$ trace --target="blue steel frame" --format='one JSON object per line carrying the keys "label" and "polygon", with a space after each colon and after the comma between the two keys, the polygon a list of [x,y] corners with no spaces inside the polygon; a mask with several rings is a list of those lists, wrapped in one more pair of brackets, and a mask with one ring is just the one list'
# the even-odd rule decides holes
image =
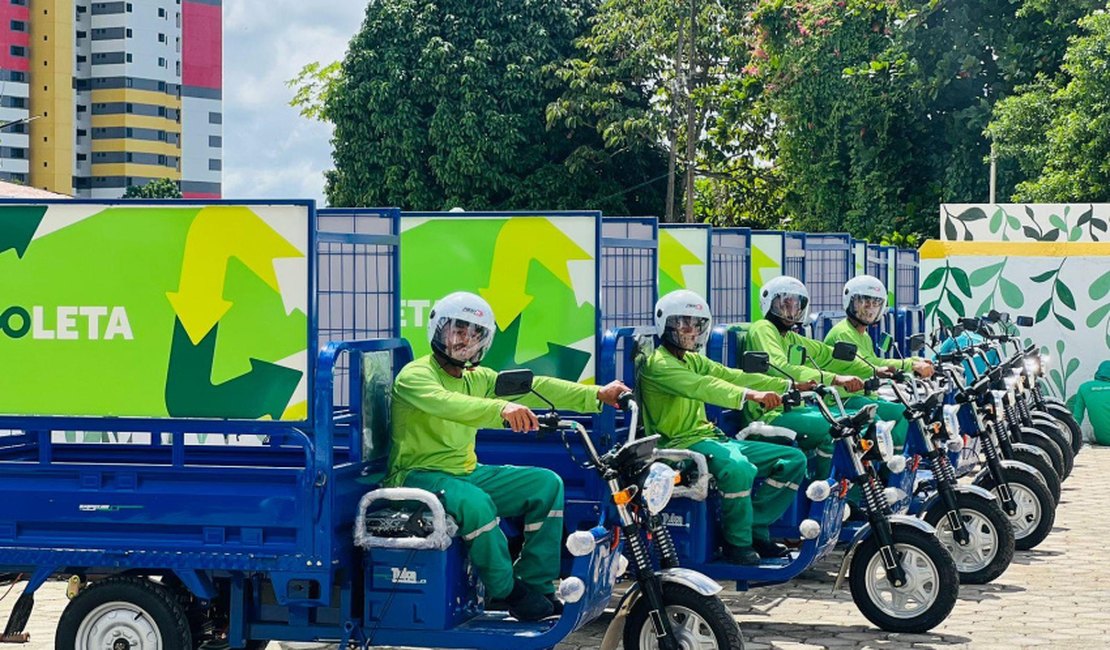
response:
{"label": "blue steel frame", "polygon": [[887,247],[882,246],[875,244],[868,244],[867,249],[866,273],[880,279],[886,287],[887,285],[888,276],[887,253]]}
{"label": "blue steel frame", "polygon": [[917,250],[911,249],[896,249],[897,261],[897,273],[895,298],[896,302],[895,307],[911,307],[919,304],[919,298],[918,294],[919,288],[919,254]]}
{"label": "blue steel frame", "polygon": [[753,233],[750,228],[735,227],[731,228],[712,228],[709,255],[711,263],[708,284],[710,296],[708,298],[714,317],[714,321],[719,323],[744,322],[750,320],[751,258],[751,237]]}
{"label": "blue steel frame", "polygon": [[[156,418],[127,418],[64,416],[0,416],[0,430],[11,429],[40,431],[45,430],[129,431],[134,432],[262,434],[273,433],[292,428],[306,428],[311,424],[313,415],[310,409],[307,421],[221,420],[208,418],[188,419]],[[316,252],[316,208],[314,200],[176,200],[170,199],[114,200],[58,199],[30,200],[0,199],[0,207],[16,205],[93,205],[135,207],[145,206],[168,207],[195,206],[301,206],[307,209],[306,226],[308,230],[308,293],[307,335],[308,363],[306,372],[307,392],[312,396],[316,359],[314,352],[318,347],[317,295],[315,289],[317,283]]]}
{"label": "blue steel frame", "polygon": [[794,277],[804,283],[807,282],[806,270],[807,234],[802,232],[784,232],[783,274]]}
{"label": "blue steel frame", "polygon": [[[654,306],[658,298],[658,235],[659,225],[657,217],[603,217],[601,221],[602,235],[600,247],[601,294],[599,298],[599,307],[603,307],[601,321],[602,331],[623,326],[646,325],[654,322],[653,315]],[[636,236],[637,229],[650,231],[650,238]]]}
{"label": "blue steel frame", "polygon": [[714,249],[714,234],[721,229],[715,228],[709,224],[699,223],[659,223],[659,230],[672,229],[678,230],[683,229],[693,229],[706,231],[706,265],[707,269],[706,280],[706,295],[702,297],[710,304],[711,310],[714,306],[711,297],[713,293],[713,274],[711,269]]}
{"label": "blue steel frame", "polygon": [[[602,230],[602,215],[600,211],[488,211],[484,212],[401,212],[402,222],[406,217],[425,218],[466,218],[471,217],[494,218],[529,217],[559,218],[564,216],[571,217],[591,217],[596,220],[595,233],[596,246],[595,255],[595,282],[594,293],[597,298],[597,303],[595,307],[595,338],[597,342],[595,346],[595,376],[597,362],[596,353],[604,332],[602,328],[601,293],[601,251],[603,235]],[[404,285],[399,285],[398,290],[399,296]]]}
{"label": "blue steel frame", "polygon": [[844,284],[852,275],[852,261],[850,237],[847,233],[806,234],[805,264],[808,290],[810,294],[810,313],[843,311],[842,297]]}

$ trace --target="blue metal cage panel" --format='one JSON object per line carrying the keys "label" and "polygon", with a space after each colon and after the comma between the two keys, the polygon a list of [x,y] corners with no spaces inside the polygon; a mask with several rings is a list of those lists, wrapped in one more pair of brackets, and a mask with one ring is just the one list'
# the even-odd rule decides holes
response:
{"label": "blue metal cage panel", "polygon": [[709,283],[710,289],[709,301],[716,322],[721,323],[746,322],[750,319],[749,298],[751,282],[750,267],[751,231],[747,228],[713,228],[710,251],[711,266]]}
{"label": "blue metal cage panel", "polygon": [[654,323],[653,310],[657,298],[658,246],[658,220],[654,217],[603,217],[600,266],[601,291],[602,331],[626,326],[647,325]]}
{"label": "blue metal cage panel", "polygon": [[843,309],[843,285],[852,275],[852,262],[850,238],[849,234],[807,234],[805,240],[805,266],[806,282],[810,295],[810,313],[839,311]]}
{"label": "blue metal cage panel", "polygon": [[[334,341],[357,340],[398,336],[400,332],[399,272],[399,208],[380,209],[326,209],[318,211],[317,232],[319,340],[321,345]],[[341,357],[337,375],[337,397],[348,393],[346,359]]]}
{"label": "blue metal cage panel", "polygon": [[888,279],[888,252],[886,248],[882,246],[868,243],[867,250],[866,273],[879,279],[886,287]]}
{"label": "blue metal cage panel", "polygon": [[786,232],[784,236],[784,244],[785,252],[783,262],[783,274],[797,279],[806,283],[806,233]]}
{"label": "blue metal cage panel", "polygon": [[895,299],[897,303],[894,307],[909,307],[919,304],[919,252],[912,249],[898,249],[896,253],[897,257],[896,267],[897,271]]}

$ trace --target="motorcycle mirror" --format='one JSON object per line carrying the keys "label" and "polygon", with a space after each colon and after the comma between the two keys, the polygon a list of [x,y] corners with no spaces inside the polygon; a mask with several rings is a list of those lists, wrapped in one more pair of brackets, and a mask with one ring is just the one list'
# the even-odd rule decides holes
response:
{"label": "motorcycle mirror", "polygon": [[1034,325],[1034,319],[1029,316],[1018,316],[1016,320],[1016,324],[1020,327],[1028,327]]}
{"label": "motorcycle mirror", "polygon": [[742,358],[742,370],[746,373],[758,373],[762,374],[767,372],[769,368],[769,355],[765,352],[745,352]]}
{"label": "motorcycle mirror", "polygon": [[857,354],[858,346],[852,343],[844,341],[842,341],[835,344],[833,351],[833,357],[838,360],[845,361],[851,361],[855,360]]}
{"label": "motorcycle mirror", "polygon": [[919,333],[911,336],[908,341],[908,349],[910,354],[914,354],[922,350],[925,346],[925,334]]}
{"label": "motorcycle mirror", "polygon": [[968,318],[964,318],[960,319],[960,324],[968,331],[976,331],[980,329],[981,323],[980,319],[972,317]]}
{"label": "motorcycle mirror", "polygon": [[788,353],[788,362],[792,365],[804,365],[808,358],[808,356],[806,348],[800,345],[796,345],[791,347]]}
{"label": "motorcycle mirror", "polygon": [[501,397],[523,395],[529,393],[532,389],[534,375],[533,371],[526,369],[517,369],[499,372],[497,377],[494,390],[496,396]]}
{"label": "motorcycle mirror", "polygon": [[888,333],[884,332],[881,339],[879,343],[879,348],[884,352],[889,352],[893,344],[894,340],[893,336]]}

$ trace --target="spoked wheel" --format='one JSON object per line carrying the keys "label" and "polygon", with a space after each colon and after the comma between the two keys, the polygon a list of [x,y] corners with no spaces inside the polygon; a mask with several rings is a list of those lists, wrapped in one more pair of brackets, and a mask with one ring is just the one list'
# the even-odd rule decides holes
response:
{"label": "spoked wheel", "polygon": [[[672,583],[665,583],[662,588],[665,607],[678,647],[682,650],[717,650],[743,649],[744,645],[740,629],[734,618],[722,601],[715,596],[704,596],[687,587]],[[654,650],[660,647],[653,625],[649,617],[649,606],[646,599],[641,597],[630,613],[624,629],[623,647],[627,650]]]}
{"label": "spoked wheel", "polygon": [[936,528],[936,536],[950,553],[956,565],[961,584],[984,584],[990,582],[1002,574],[1012,561],[1015,545],[1014,533],[1004,511],[996,500],[987,499],[977,494],[962,492],[956,494],[961,521],[969,534],[968,544],[962,546],[954,538],[951,520],[942,501],[938,499],[926,513],[924,519]]}
{"label": "spoked wheel", "polygon": [[184,611],[169,590],[144,578],[129,576],[117,576],[95,582],[76,596],[66,607],[58,621],[55,649],[61,650],[192,650],[192,638],[187,618]]}
{"label": "spoked wheel", "polygon": [[955,562],[936,537],[920,529],[905,525],[895,525],[892,529],[896,554],[907,578],[906,584],[896,588],[887,578],[877,537],[873,535],[859,545],[851,562],[849,581],[853,599],[862,614],[875,625],[886,631],[918,633],[928,631],[946,619],[956,602],[959,580]]}
{"label": "spoked wheel", "polygon": [[[1055,503],[1045,484],[1038,476],[1010,467],[1004,467],[1004,476],[1011,489],[1017,510],[1014,515],[1007,515],[1015,535],[1015,549],[1020,550],[1028,550],[1034,548],[1046,538],[1054,524],[1055,512]],[[979,485],[998,494],[998,489],[990,475],[984,475]]]}

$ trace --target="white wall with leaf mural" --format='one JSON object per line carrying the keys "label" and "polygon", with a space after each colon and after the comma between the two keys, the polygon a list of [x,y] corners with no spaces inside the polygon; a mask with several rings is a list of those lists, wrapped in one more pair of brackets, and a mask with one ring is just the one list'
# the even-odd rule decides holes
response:
{"label": "white wall with leaf mural", "polygon": [[1005,241],[1076,242],[1110,242],[1110,204],[1102,203],[1083,204],[942,204],[940,211],[940,238],[945,241]]}
{"label": "white wall with leaf mural", "polygon": [[1081,383],[1092,378],[1100,362],[1110,358],[1110,244],[1064,244],[941,242],[929,241],[921,249],[921,300],[925,307],[928,330],[942,324],[950,325],[961,317],[987,313],[992,308],[1013,314],[1034,316],[1035,324],[1021,331],[1027,342],[1034,341],[1053,358],[1049,379],[1065,396],[1070,397]]}

